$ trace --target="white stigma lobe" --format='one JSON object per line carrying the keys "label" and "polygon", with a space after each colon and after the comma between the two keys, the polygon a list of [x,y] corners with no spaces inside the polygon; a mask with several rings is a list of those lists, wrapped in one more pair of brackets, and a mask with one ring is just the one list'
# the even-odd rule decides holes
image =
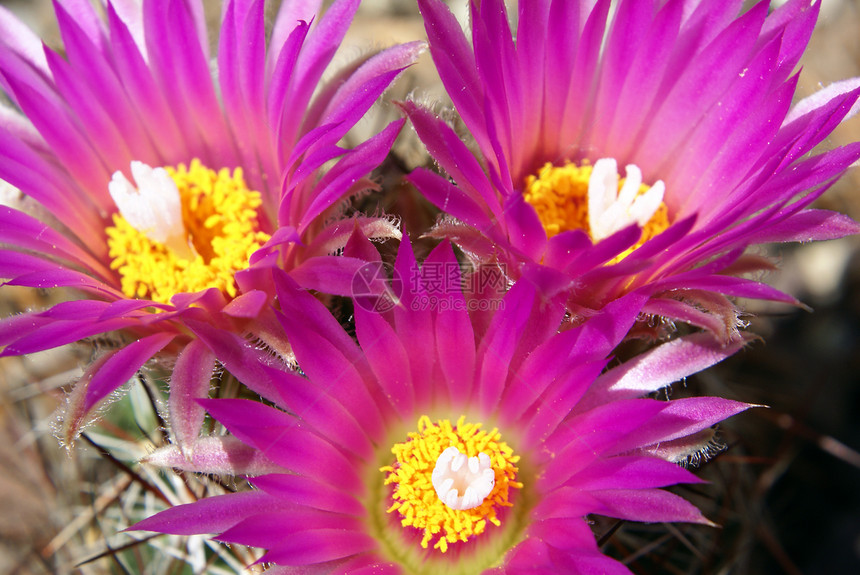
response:
{"label": "white stigma lobe", "polygon": [[618,187],[619,178],[616,160],[604,157],[595,163],[589,180],[588,199],[588,213],[590,230],[593,241],[598,242],[633,224],[644,227],[656,212],[662,202],[666,186],[662,181],[658,181],[643,194],[638,193],[642,180],[641,170],[632,164],[626,166],[626,181],[619,192]]}
{"label": "white stigma lobe", "polygon": [[495,484],[495,473],[492,467],[490,457],[484,453],[479,453],[478,456],[469,458],[455,447],[451,446],[443,451],[438,458],[431,476],[432,483],[439,499],[449,507],[458,510],[466,510],[480,506],[486,498],[492,491]]}
{"label": "white stigma lobe", "polygon": [[171,249],[179,256],[189,258],[193,257],[182,218],[182,206],[178,189],[172,178],[164,168],[153,168],[139,161],[131,161],[131,170],[137,189],[120,170],[114,173],[108,185],[110,195],[117,206],[122,217],[133,227],[151,240],[165,245]]}

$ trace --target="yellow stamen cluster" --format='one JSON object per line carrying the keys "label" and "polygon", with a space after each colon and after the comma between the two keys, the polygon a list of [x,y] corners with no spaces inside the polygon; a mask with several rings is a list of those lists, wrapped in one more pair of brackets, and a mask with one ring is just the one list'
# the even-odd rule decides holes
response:
{"label": "yellow stamen cluster", "polygon": [[[524,199],[535,208],[548,237],[554,236],[562,232],[580,229],[586,231],[591,236],[588,207],[589,193],[589,181],[594,167],[586,162],[581,165],[568,162],[563,166],[556,166],[548,162],[536,174],[526,177]],[[627,255],[634,249],[669,227],[668,212],[665,204],[661,203],[658,209],[644,227],[639,242],[620,257]],[[642,195],[651,188],[643,184],[639,186],[638,195]],[[619,192],[626,180],[621,178],[618,185]]]}
{"label": "yellow stamen cluster", "polygon": [[[418,420],[418,432],[409,432],[407,441],[394,445],[392,452],[396,458],[394,465],[382,467],[380,471],[387,473],[385,485],[394,484],[393,501],[387,513],[399,511],[403,527],[413,527],[423,531],[421,546],[426,549],[432,540],[439,537],[432,547],[444,553],[451,544],[484,533],[488,522],[498,526],[502,525],[496,513],[500,508],[513,506],[509,499],[510,489],[521,489],[524,485],[516,481],[518,456],[513,455],[512,449],[502,441],[498,428],[488,432],[481,429],[481,424],[465,423],[465,417],[460,417],[454,426],[448,419],[434,423],[425,415]],[[495,473],[495,486],[480,506],[466,510],[456,510],[449,507],[439,499],[431,481],[431,476],[440,454],[451,445],[469,457],[475,457],[482,452],[489,456]]]}
{"label": "yellow stamen cluster", "polygon": [[182,163],[176,168],[166,168],[178,188],[182,207],[182,218],[193,258],[177,254],[164,244],[151,240],[119,214],[113,216],[114,225],[106,229],[112,269],[120,271],[122,293],[131,298],[146,298],[166,304],[177,293],[200,291],[214,286],[232,298],[238,293],[233,274],[248,267],[249,257],[269,239],[269,235],[260,230],[257,209],[262,202],[259,192],[249,190],[244,181],[241,168],[236,168],[232,174],[226,168],[216,172],[205,167],[195,158],[187,169]]}

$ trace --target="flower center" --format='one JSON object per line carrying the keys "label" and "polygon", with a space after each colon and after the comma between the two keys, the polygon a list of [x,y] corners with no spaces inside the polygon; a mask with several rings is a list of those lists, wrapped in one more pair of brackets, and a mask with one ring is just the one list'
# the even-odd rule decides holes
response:
{"label": "flower center", "polygon": [[213,287],[233,298],[236,294],[235,273],[247,267],[250,256],[269,239],[269,235],[261,231],[257,210],[262,202],[259,192],[249,190],[244,182],[241,168],[216,172],[205,167],[195,158],[187,169],[182,163],[178,167],[152,168],[140,162],[131,162],[131,169],[137,188],[119,171],[114,174],[108,188],[119,210],[113,217],[113,225],[106,229],[112,269],[120,271],[122,293],[131,298],[146,298],[166,304],[177,293],[201,291]]}
{"label": "flower center", "polygon": [[513,505],[509,500],[510,490],[522,488],[522,483],[516,481],[518,458],[507,444],[501,441],[501,436],[497,429],[488,432],[481,429],[481,424],[465,423],[465,417],[460,417],[454,426],[448,419],[434,423],[425,415],[418,421],[418,432],[409,432],[407,441],[394,445],[391,451],[397,459],[393,465],[381,467],[380,471],[387,473],[385,485],[394,485],[389,513],[398,512],[403,526],[416,528],[424,533],[420,545],[426,549],[435,538],[433,548],[445,553],[451,544],[466,541],[485,532],[489,523],[500,527],[499,510]]}
{"label": "flower center", "polygon": [[663,202],[665,186],[661,180],[650,186],[643,184],[641,171],[633,164],[626,166],[626,178],[619,180],[616,161],[612,159],[600,159],[593,166],[587,163],[579,165],[568,162],[563,166],[555,166],[550,163],[545,164],[536,175],[528,176],[525,183],[524,199],[534,207],[548,236],[552,237],[562,232],[580,229],[586,231],[594,242],[598,242],[635,223],[642,228],[642,235],[638,243],[617,260],[669,227],[667,208]]}

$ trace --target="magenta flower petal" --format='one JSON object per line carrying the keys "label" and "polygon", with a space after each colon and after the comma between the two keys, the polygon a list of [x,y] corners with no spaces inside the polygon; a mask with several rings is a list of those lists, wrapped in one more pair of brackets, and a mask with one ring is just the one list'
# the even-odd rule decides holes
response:
{"label": "magenta flower petal", "polygon": [[9,250],[0,250],[0,276],[13,277],[3,285],[16,285],[28,287],[48,288],[57,287],[72,287],[101,296],[116,296],[119,292],[111,286],[92,276],[72,269],[67,269],[40,257]]}
{"label": "magenta flower petal", "polygon": [[[288,106],[290,102],[287,93],[299,54],[308,34],[309,25],[304,21],[296,21],[286,41],[282,46],[271,74],[270,94],[267,105],[267,116],[271,125],[275,127],[275,133],[279,136],[276,142],[278,156],[283,157],[287,150],[286,144],[280,139],[280,135],[287,127],[291,127],[295,120]],[[288,4],[284,3],[282,11],[287,11]]]}
{"label": "magenta flower petal", "polygon": [[356,258],[333,256],[319,256],[308,260],[294,269],[292,275],[293,279],[308,289],[314,289],[327,292],[336,295],[352,296],[353,281],[356,274],[368,261]]}
{"label": "magenta flower petal", "polygon": [[[265,58],[264,1],[228,1],[225,6],[218,53],[219,83],[230,125],[245,165],[253,165],[265,161],[265,172],[274,174],[274,151],[266,136],[268,129],[263,121],[266,98],[265,87]],[[252,184],[255,189],[264,189],[264,182],[255,173]],[[258,152],[255,148],[262,142],[266,147]]]}
{"label": "magenta flower petal", "polygon": [[586,386],[585,382],[591,382],[600,374],[606,364],[605,360],[600,361],[586,362],[584,357],[580,362],[559,375],[548,390],[543,393],[539,401],[531,407],[528,419],[528,430],[524,436],[528,441],[537,443],[555,431],[577,403],[584,392]]}
{"label": "magenta flower petal", "polygon": [[655,283],[656,286],[664,287],[682,285],[687,289],[694,290],[700,290],[721,293],[728,296],[741,297],[756,299],[766,299],[793,304],[800,303],[795,298],[761,282],[728,276],[717,276],[689,279],[680,276],[664,283],[663,282]]}
{"label": "magenta flower petal", "polygon": [[[560,233],[547,241],[547,250],[545,254],[545,261],[547,265],[557,269],[566,269],[571,266],[578,256],[588,252],[592,245],[591,241],[587,234],[581,230],[577,230]],[[600,263],[607,260],[603,259]]]}
{"label": "magenta flower petal", "polygon": [[44,224],[24,213],[5,206],[0,206],[0,240],[7,244],[11,243],[26,249],[61,258],[67,262],[72,261],[76,263],[85,265],[87,269],[97,274],[102,278],[106,279],[111,275],[103,264],[59,233]]}
{"label": "magenta flower petal", "polygon": [[[54,320],[28,335],[21,336],[5,347],[0,356],[22,355],[45,350],[103,333],[138,325],[139,321],[129,318],[121,318],[95,323],[91,320]],[[165,334],[172,338],[172,334]]]}
{"label": "magenta flower petal", "polygon": [[[95,187],[95,181],[106,182],[109,175],[96,156],[91,143],[87,142],[79,128],[72,122],[58,96],[50,93],[41,93],[29,85],[21,82],[15,77],[9,75],[8,80],[22,110],[52,149],[60,150],[58,157],[62,163],[73,166],[70,170],[72,176],[82,184],[85,189],[93,189],[92,193],[88,195],[98,202],[107,199],[107,193],[102,190],[103,186]],[[86,196],[76,202],[90,208]],[[18,181],[20,177],[11,176],[11,181]],[[81,211],[81,207],[77,207],[76,211]]]}
{"label": "magenta flower petal", "polygon": [[[275,550],[287,545],[292,540],[305,531],[355,531],[358,521],[354,518],[347,518],[340,514],[334,514],[312,509],[287,509],[283,511],[277,511],[256,515],[251,519],[246,519],[220,534],[217,539],[231,543],[255,545]],[[341,557],[330,557],[336,559]]]}
{"label": "magenta flower petal", "polygon": [[[686,302],[669,299],[655,300],[651,301],[643,307],[643,312],[664,317],[673,317],[680,321],[684,321],[693,325],[700,326],[710,332],[717,335],[717,339],[723,342],[738,339],[732,336],[732,331],[737,328],[735,323],[727,324],[724,317],[716,315],[709,310],[715,309],[729,314],[735,305],[727,299],[717,294],[710,294],[708,310],[702,309],[697,302]],[[715,305],[715,301],[719,298],[719,305]]]}
{"label": "magenta flower petal", "polygon": [[551,546],[559,550],[568,549],[595,551],[597,547],[592,537],[588,537],[590,529],[581,518],[543,518],[534,524],[533,530],[536,536]]}
{"label": "magenta flower petal", "polygon": [[584,489],[648,489],[684,483],[701,483],[702,481],[690,472],[679,466],[664,460],[637,456],[620,456],[595,463],[577,476],[577,485]]}
{"label": "magenta flower petal", "polygon": [[[17,20],[6,7],[0,7],[0,36],[5,44],[15,52],[21,55],[23,60],[30,62],[34,67],[46,75],[50,74],[45,60],[43,46],[41,40],[28,29],[19,25]],[[0,84],[8,91],[4,78],[0,77]]]}
{"label": "magenta flower petal", "polygon": [[474,380],[476,365],[475,334],[467,310],[465,298],[459,286],[460,273],[449,273],[459,271],[459,264],[449,243],[445,242],[424,259],[423,270],[443,270],[443,277],[437,279],[427,288],[431,301],[436,301],[438,308],[435,319],[435,339],[440,368],[448,387],[448,395],[453,405],[463,405],[468,399],[469,384]]}
{"label": "magenta flower petal", "polygon": [[587,554],[583,553],[569,556],[569,561],[572,567],[576,569],[581,575],[629,575],[631,572],[626,566],[614,560],[602,555],[595,553]]}
{"label": "magenta flower petal", "polygon": [[381,263],[381,258],[378,250],[370,239],[363,233],[357,221],[354,224],[353,229],[343,249],[344,256],[356,258],[364,262],[380,274],[379,282],[383,283],[382,270],[378,267]]}
{"label": "magenta flower petal", "polygon": [[233,436],[198,437],[192,444],[186,444],[182,449],[174,445],[162,447],[145,457],[142,461],[156,466],[194,472],[216,473],[220,475],[247,476],[254,476],[281,471],[283,469],[274,463],[259,451],[241,442]]}
{"label": "magenta flower petal", "polygon": [[[173,114],[179,127],[188,138],[194,138],[189,144],[201,150],[200,159],[207,165],[213,166],[229,165],[229,158],[235,154],[233,138],[228,132],[216,99],[209,69],[202,46],[207,44],[205,37],[199,37],[191,7],[194,3],[180,0],[157,3],[146,3],[143,7],[144,28],[150,34],[146,35],[146,50],[155,81],[172,110],[188,110],[188,114]],[[168,21],[172,23],[169,28],[161,24]]]}
{"label": "magenta flower petal", "polygon": [[751,405],[734,401],[711,397],[709,398],[687,398],[674,401],[661,410],[649,426],[649,431],[619,442],[618,448],[631,447],[635,444],[643,446],[673,440],[696,433],[711,426],[728,417],[749,409]]}
{"label": "magenta flower petal", "polygon": [[31,313],[24,313],[0,320],[0,346],[4,346],[17,339],[23,334],[32,332],[38,329],[42,326],[52,322],[50,318],[41,317],[37,314]]}
{"label": "magenta flower petal", "polygon": [[265,555],[261,560],[290,565],[306,565],[329,561],[350,556],[373,549],[375,545],[374,539],[362,533],[343,529],[331,528],[329,529],[312,529],[305,531],[299,531]]}
{"label": "magenta flower petal", "polygon": [[[635,257],[628,258],[615,266],[609,267],[599,267],[608,262],[620,252],[629,248],[634,245],[641,234],[637,228],[629,226],[606,239],[590,249],[581,251],[574,260],[566,264],[564,271],[578,274],[588,270],[592,270],[589,278],[583,277],[582,285],[587,288],[593,283],[596,289],[601,289],[601,281],[591,281],[594,276],[598,276],[598,280],[604,277],[623,277],[624,273],[615,269],[628,267],[634,272],[644,268],[643,264],[635,261]],[[670,234],[668,230],[663,235]]]}
{"label": "magenta flower petal", "polygon": [[435,204],[440,206],[444,206],[444,210],[457,214],[459,219],[466,223],[479,229],[489,229],[490,221],[487,216],[485,207],[480,199],[476,201],[467,191],[467,185],[456,186],[438,175],[425,169],[418,168],[409,174],[408,179],[411,183]]}
{"label": "magenta flower petal", "polygon": [[102,302],[75,301],[77,302],[63,302],[46,311],[40,312],[30,312],[6,318],[0,322],[2,336],[0,338],[4,345],[28,335],[36,331],[43,326],[49,324],[58,319],[63,320],[89,318],[97,317],[108,307]]}
{"label": "magenta flower petal", "polygon": [[[356,456],[367,458],[372,456],[372,445],[363,426],[364,421],[360,414],[353,412],[338,399],[338,395],[333,393],[333,389],[308,383],[299,376],[269,368],[267,370],[274,384],[278,387],[282,400],[292,407],[295,414],[303,419],[319,434],[343,446]],[[334,382],[333,387],[337,386],[339,382]]]}
{"label": "magenta flower petal", "polygon": [[505,214],[509,216],[512,222],[509,232],[510,241],[513,248],[531,259],[538,259],[545,248],[546,240],[546,234],[539,219],[533,209],[519,196],[511,196],[504,206]]}
{"label": "magenta flower petal", "polygon": [[[479,164],[451,128],[425,110],[410,102],[405,102],[403,108],[428,150],[450,176],[456,180],[461,190],[471,199],[497,217],[501,216],[502,206],[485,177]],[[438,194],[428,186],[421,187],[422,180],[413,181],[424,193]],[[432,198],[440,205],[447,205],[444,209],[448,211],[446,196]],[[450,212],[459,217],[459,211]]]}
{"label": "magenta flower petal", "polygon": [[[394,267],[400,278],[407,278],[409,289],[404,289],[400,297],[401,304],[393,309],[394,325],[398,336],[409,353],[410,368],[409,373],[415,401],[423,404],[429,401],[432,396],[435,385],[433,377],[436,351],[432,314],[428,306],[421,304],[429,299],[410,241],[403,241],[398,252]],[[422,345],[417,347],[408,345],[409,341],[422,341]],[[357,325],[357,330],[363,329]]]}
{"label": "magenta flower petal", "polygon": [[132,343],[112,356],[108,361],[104,363],[99,371],[88,383],[83,409],[89,411],[110,393],[133,377],[142,365],[174,339],[175,335],[168,333],[157,333]]}
{"label": "magenta flower petal", "polygon": [[639,397],[659,390],[679,380],[687,373],[702,371],[732,355],[742,347],[745,342],[739,341],[729,345],[722,345],[707,333],[687,336],[661,345],[632,359],[600,376],[590,388],[577,407],[577,411],[584,411],[594,406],[615,400]]}
{"label": "magenta flower petal", "polygon": [[[60,93],[80,119],[87,136],[95,145],[106,165],[121,165],[131,160],[130,152],[125,141],[125,136],[142,138],[145,143],[150,144],[143,129],[128,103],[123,90],[105,58],[91,56],[98,53],[94,39],[104,37],[98,34],[93,37],[89,36],[77,21],[58,4],[56,8],[57,21],[63,40],[68,62],[49,50],[46,55]],[[99,94],[95,90],[100,90],[106,102],[104,109],[91,104]],[[153,156],[151,143],[144,156],[148,160]],[[91,8],[80,11],[92,13]]]}
{"label": "magenta flower petal", "polygon": [[647,160],[659,158],[678,148],[681,141],[694,128],[705,111],[710,109],[721,95],[728,90],[737,79],[737,72],[743,69],[751,57],[762,25],[767,14],[767,5],[759,5],[731,23],[698,55],[696,66],[688,65],[664,99],[657,114],[646,128],[647,132],[641,146]]}
{"label": "magenta flower petal", "polygon": [[416,393],[408,378],[413,356],[390,323],[377,313],[359,307],[355,309],[356,319],[356,335],[369,364],[380,386],[397,412],[404,417],[413,412]]}
{"label": "magenta flower petal", "polygon": [[214,533],[221,532],[240,522],[248,512],[264,513],[278,507],[287,508],[289,506],[275,504],[265,493],[249,492],[219,496],[215,496],[202,499],[197,502],[193,511],[183,507],[172,508],[135,524],[129,529],[156,531],[177,534],[188,534],[197,533],[196,529],[203,528],[205,533]]}
{"label": "magenta flower petal", "polygon": [[565,466],[557,466],[547,469],[542,487],[548,491],[568,481],[576,473],[629,437],[634,441],[635,431],[644,426],[659,414],[663,408],[655,403],[643,400],[618,401],[589,411],[561,426],[558,432],[549,437],[546,441],[547,446],[559,457],[563,457],[571,463]]}
{"label": "magenta flower petal", "polygon": [[[608,120],[605,124],[594,130],[593,143],[599,146],[627,145],[626,136],[627,127],[643,122],[642,115],[654,106],[664,76],[671,61],[673,43],[677,41],[684,7],[681,2],[669,2],[659,11],[654,19],[654,34],[647,34],[653,7],[646,3],[627,3],[619,12],[609,43],[614,49],[612,55],[607,52],[604,83],[605,91],[598,96],[599,116]],[[626,42],[624,38],[634,38],[634,42]]]}
{"label": "magenta flower petal", "polygon": [[279,56],[277,50],[281,50],[288,37],[301,22],[310,23],[318,16],[323,0],[285,0],[278,13],[271,34],[271,46],[275,51],[270,56],[268,63],[271,67]]}
{"label": "magenta flower petal", "polygon": [[295,419],[284,413],[249,400],[222,400],[201,400],[207,410],[241,440],[252,445],[275,463],[295,473],[316,476],[341,489],[353,489],[361,483],[349,460],[332,445],[309,430],[297,426]]}
{"label": "magenta flower petal", "polygon": [[302,369],[309,377],[320,384],[322,390],[331,394],[337,389],[348,398],[353,414],[370,438],[377,438],[381,433],[381,415],[359,371],[351,362],[347,356],[341,354],[333,344],[322,336],[309,329],[294,322],[293,318],[282,316],[283,325],[297,358],[301,361]]}
{"label": "magenta flower petal", "polygon": [[405,68],[413,63],[424,49],[423,42],[415,42],[397,46],[380,52],[370,58],[345,78],[329,98],[322,100],[319,110],[311,110],[308,119],[320,126],[318,134],[311,138],[312,131],[298,142],[291,157],[295,158],[302,154],[312,155],[336,144],[346,133],[367,111],[389,85]]}
{"label": "magenta flower petal", "polygon": [[[373,562],[365,566],[357,568],[353,567],[351,564],[339,572],[344,574],[348,573],[356,575],[398,575],[401,571],[399,567],[393,564],[380,564],[376,562]],[[349,563],[358,563],[356,560]]]}
{"label": "magenta flower petal", "polygon": [[756,242],[805,242],[832,239],[860,233],[860,224],[844,215],[823,210],[808,209],[788,218],[781,223],[764,230],[754,238]]}
{"label": "magenta flower petal", "polygon": [[211,381],[215,368],[215,356],[203,342],[196,340],[187,345],[178,357],[170,378],[171,393],[168,400],[169,418],[172,436],[183,451],[190,452],[191,446],[195,443],[204,420],[205,412],[196,400],[208,397]]}
{"label": "magenta flower petal", "polygon": [[483,409],[489,410],[498,403],[504,389],[506,381],[505,375],[508,371],[519,343],[526,329],[526,325],[530,318],[535,296],[533,288],[525,283],[519,283],[516,290],[512,289],[505,299],[506,305],[501,312],[496,315],[481,343],[477,392],[479,401]]}
{"label": "magenta flower petal", "polygon": [[313,330],[315,336],[325,338],[329,343],[337,348],[338,352],[355,366],[361,364],[361,355],[354,341],[344,332],[342,327],[326,308],[312,295],[300,287],[286,275],[278,273],[275,277],[275,282],[279,299],[283,300],[282,309],[282,317],[287,320],[290,327],[297,330]]}
{"label": "magenta flower petal", "polygon": [[[832,103],[841,100],[840,96],[849,96],[846,101],[857,100],[852,95],[860,86],[860,79],[856,78],[835,82],[798,102],[793,106],[790,112],[785,118],[784,123],[789,124],[794,121],[805,116],[810,115]],[[856,102],[850,109],[849,114],[845,117],[849,117],[859,111]]]}
{"label": "magenta flower petal", "polygon": [[344,196],[357,181],[375,167],[381,163],[390,148],[403,125],[403,121],[396,121],[391,123],[380,133],[358,146],[341,160],[330,170],[323,177],[317,185],[319,189],[317,195],[310,204],[306,206],[306,210],[297,227],[301,232],[318,216],[338,199]]}
{"label": "magenta flower petal", "polygon": [[508,386],[505,390],[500,405],[506,418],[510,420],[518,420],[532,406],[541,400],[549,387],[559,378],[564,378],[567,371],[581,364],[579,355],[571,352],[582,334],[582,330],[570,330],[561,333],[557,336],[543,342],[532,350],[518,371],[520,380],[528,382],[528,385]]}
{"label": "magenta flower petal", "polygon": [[590,320],[585,324],[577,345],[577,351],[592,357],[600,357],[602,350],[614,346],[613,342],[621,341],[630,329],[647,298],[646,294],[634,292],[609,304],[606,309],[608,313],[599,315]]}
{"label": "magenta flower petal", "polygon": [[484,116],[480,106],[483,102],[483,88],[477,75],[474,54],[461,31],[459,23],[441,2],[428,1],[419,1],[418,5],[422,15],[431,47],[440,42],[445,44],[446,49],[440,52],[439,60],[436,64],[442,78],[455,78],[454,83],[458,86],[458,90],[448,90],[463,118],[470,118],[469,125],[475,125],[475,137],[483,147],[486,142],[486,133],[479,130]]}
{"label": "magenta flower petal", "polygon": [[246,291],[233,300],[223,308],[223,312],[227,315],[236,318],[241,318],[252,319],[259,316],[268,302],[268,295],[264,290],[253,290]]}
{"label": "magenta flower petal", "polygon": [[[384,219],[359,215],[347,220],[336,222],[324,229],[307,247],[307,253],[312,257],[331,253],[332,249],[337,250],[344,245],[345,255],[362,258],[364,256],[346,252],[346,245],[351,237],[357,233],[368,239],[378,239],[382,240],[394,238],[401,239],[401,233],[397,221],[389,218]],[[372,259],[379,260],[378,250],[372,249],[375,254]]]}
{"label": "magenta flower petal", "polygon": [[256,478],[252,481],[255,486],[269,494],[293,502],[298,505],[321,510],[359,516],[363,515],[364,509],[356,498],[347,492],[338,490],[329,485],[303,476],[283,474],[270,474],[265,476]]}
{"label": "magenta flower petal", "polygon": [[153,72],[145,60],[142,52],[144,45],[138,43],[129,26],[118,14],[117,7],[112,3],[107,4],[108,26],[118,78],[122,84],[128,86],[128,97],[137,114],[142,118],[149,118],[158,125],[163,137],[155,139],[159,159],[166,162],[168,158],[180,157],[183,149],[190,145],[194,136],[182,132],[168,104],[165,94],[157,87]]}
{"label": "magenta flower petal", "polygon": [[679,496],[662,490],[648,489],[627,490],[623,489],[589,491],[589,496],[598,502],[599,514],[630,520],[646,522],[665,521],[699,523],[710,524],[708,520],[704,518],[696,507]]}
{"label": "magenta flower petal", "polygon": [[[100,228],[99,219],[96,214],[89,210],[90,202],[69,180],[68,176],[61,173],[42,158],[36,148],[42,144],[41,140],[30,144],[17,140],[26,138],[26,135],[15,136],[4,126],[0,126],[0,131],[5,143],[4,155],[0,157],[0,167],[4,180],[20,189],[33,189],[32,197],[39,202],[54,216],[71,230],[84,235]],[[34,167],[30,173],[20,168],[28,165]],[[60,190],[67,190],[67,194],[60,193]]]}
{"label": "magenta flower petal", "polygon": [[[272,361],[270,356],[257,348],[242,337],[213,327],[195,320],[185,320],[186,324],[200,340],[202,340],[224,367],[253,391],[268,399],[274,400],[278,397],[278,393],[272,385],[262,366]],[[196,385],[202,385],[199,381]]]}
{"label": "magenta flower petal", "polygon": [[[304,48],[298,58],[296,66],[288,95],[289,99],[305,108],[326,67],[331,60],[349,25],[358,6],[358,0],[336,0],[330,7],[309,34]],[[292,140],[295,134],[288,132],[282,133],[282,137]],[[297,126],[294,122],[290,122],[296,130]]]}

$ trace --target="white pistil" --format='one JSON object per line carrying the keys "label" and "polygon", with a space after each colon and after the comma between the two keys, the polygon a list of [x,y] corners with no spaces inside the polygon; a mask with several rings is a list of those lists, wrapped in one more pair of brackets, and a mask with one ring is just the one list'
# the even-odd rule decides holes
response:
{"label": "white pistil", "polygon": [[438,458],[431,476],[432,483],[439,499],[449,507],[458,510],[466,510],[480,506],[488,495],[492,492],[495,482],[495,473],[492,467],[490,457],[482,452],[476,457],[469,458],[455,447],[451,446],[443,451]]}
{"label": "white pistil", "polygon": [[182,207],[178,189],[172,178],[164,168],[153,168],[139,161],[131,161],[131,170],[137,189],[120,170],[114,173],[108,185],[110,194],[118,208],[121,215],[130,225],[153,241],[164,244],[180,257],[193,260],[195,254],[190,246],[182,218]]}
{"label": "white pistil", "polygon": [[641,170],[632,164],[626,166],[626,181],[619,192],[618,187],[619,179],[616,160],[604,158],[595,163],[589,180],[588,201],[588,213],[591,236],[596,243],[635,223],[643,228],[653,216],[661,204],[665,190],[663,181],[657,181],[643,195],[638,193],[642,180]]}

